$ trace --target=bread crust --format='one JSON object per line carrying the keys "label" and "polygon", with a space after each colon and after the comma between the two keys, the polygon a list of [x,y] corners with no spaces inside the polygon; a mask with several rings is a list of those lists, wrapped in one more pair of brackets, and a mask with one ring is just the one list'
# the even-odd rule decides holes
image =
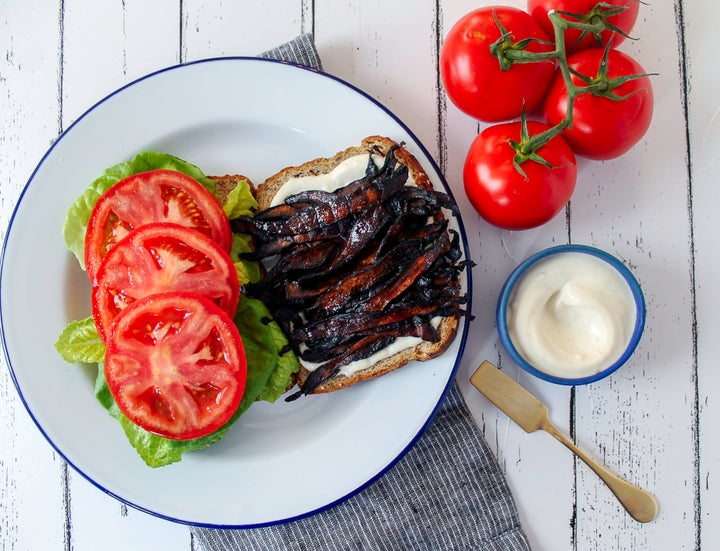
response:
{"label": "bread crust", "polygon": [[[439,340],[435,343],[424,341],[411,348],[406,349],[376,363],[372,366],[349,375],[339,373],[317,387],[312,393],[326,393],[346,388],[361,381],[375,378],[400,368],[412,361],[425,361],[430,360],[440,355],[450,346],[457,332],[459,321],[457,316],[443,318],[438,328]],[[301,386],[310,373],[301,363],[298,375],[298,384]]]}
{"label": "bread crust", "polygon": [[220,204],[224,204],[229,193],[237,186],[239,182],[244,180],[247,181],[252,188],[253,185],[249,178],[243,175],[237,174],[232,175],[214,176],[207,176],[215,185],[215,196]]}
{"label": "bread crust", "polygon": [[[347,159],[359,155],[366,155],[374,150],[385,156],[390,149],[398,144],[389,138],[381,136],[370,136],[363,139],[360,145],[349,147],[328,158],[319,158],[308,161],[300,165],[287,167],[267,179],[259,185],[256,191],[256,198],[260,211],[270,207],[275,196],[285,183],[291,178],[306,176],[314,176],[327,173]],[[398,161],[407,166],[417,185],[426,189],[432,189],[432,183],[420,164],[414,156],[403,147],[399,147],[395,154]]]}
{"label": "bread crust", "polygon": [[[276,195],[289,178],[327,173],[348,158],[361,154],[366,155],[374,150],[385,156],[391,148],[400,145],[395,154],[398,161],[407,166],[415,184],[429,190],[433,187],[429,178],[416,158],[401,145],[389,138],[381,136],[370,136],[362,140],[359,146],[349,147],[328,158],[318,158],[299,165],[285,168],[261,183],[255,191],[260,210],[268,208]],[[349,375],[337,374],[314,389],[311,394],[331,392],[346,388],[359,382],[375,378],[400,368],[412,361],[427,361],[443,353],[451,344],[457,332],[459,324],[459,315],[443,317],[437,329],[439,340],[435,342],[423,341],[416,345],[400,351],[389,357],[379,361],[373,365]],[[297,384],[301,387],[311,372],[301,362],[297,377]]]}

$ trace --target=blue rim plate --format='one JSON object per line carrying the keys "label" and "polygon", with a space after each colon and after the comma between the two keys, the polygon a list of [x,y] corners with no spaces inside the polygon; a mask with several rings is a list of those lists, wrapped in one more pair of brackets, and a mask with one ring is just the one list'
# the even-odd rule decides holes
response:
{"label": "blue rim plate", "polygon": [[[191,162],[209,174],[243,173],[257,183],[282,168],[358,144],[366,135],[381,134],[402,142],[419,160],[438,189],[451,192],[428,152],[403,122],[371,97],[342,80],[317,71],[281,62],[251,58],[217,58],[169,67],[132,82],[98,102],[69,127],[45,154],[22,192],[3,245],[0,278],[0,319],[5,353],[10,372],[25,407],[48,441],[74,469],[103,491],[136,508],[175,522],[211,527],[246,528],[281,523],[319,512],[353,495],[382,475],[412,447],[435,415],[454,378],[465,345],[470,316],[465,318],[449,351],[421,366],[410,365],[383,377],[340,392],[305,398],[292,403],[256,403],[219,444],[185,456],[182,462],[155,470],[146,466],[128,443],[118,423],[103,410],[92,395],[96,367],[63,363],[53,346],[67,322],[89,316],[89,284],[62,239],[62,226],[67,208],[104,169],[146,150],[165,151]],[[451,221],[461,237],[466,258],[469,250],[461,219]],[[470,271],[462,277],[466,292],[471,293]]]}
{"label": "blue rim plate", "polygon": [[[532,255],[519,264],[506,280],[499,297],[496,311],[497,327],[500,339],[504,347],[513,360],[523,369],[537,377],[550,382],[566,385],[579,385],[588,384],[604,378],[614,372],[628,360],[638,345],[644,329],[646,312],[644,298],[640,285],[629,269],[616,257],[600,249],[585,245],[568,244],[548,248]],[[507,314],[508,304],[516,284],[530,268],[550,256],[570,252],[578,252],[592,255],[606,262],[616,269],[628,284],[634,298],[636,307],[636,316],[634,328],[628,345],[621,357],[611,365],[595,374],[577,378],[563,378],[542,371],[531,364],[521,355],[513,343],[508,333],[507,322]]]}

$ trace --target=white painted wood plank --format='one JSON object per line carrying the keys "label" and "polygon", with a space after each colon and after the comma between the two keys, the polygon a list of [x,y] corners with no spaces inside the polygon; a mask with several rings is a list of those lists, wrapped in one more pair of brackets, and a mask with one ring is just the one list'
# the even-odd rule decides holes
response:
{"label": "white painted wood plank", "polygon": [[[3,130],[0,134],[0,224],[3,240],[14,207],[22,189],[40,158],[57,134],[58,120],[57,82],[58,58],[55,47],[59,36],[58,11],[44,9],[48,4],[39,1],[18,3],[3,7],[0,16],[0,125]],[[0,362],[0,519],[0,535],[4,549],[31,549],[58,548],[66,537],[64,464],[31,420],[16,391],[3,356]],[[42,522],[44,530],[33,529],[34,522]],[[38,44],[46,44],[46,49],[38,48]]]}
{"label": "white painted wood plank", "polygon": [[[135,79],[162,68],[178,63],[180,48],[180,12],[177,2],[171,1],[149,3],[138,1],[129,1],[121,3],[97,2],[87,0],[83,2],[65,3],[63,46],[63,119],[65,127],[101,98]],[[104,549],[177,549],[190,548],[190,536],[188,528],[130,509],[94,486],[77,473],[71,472],[69,478],[71,510],[70,543],[75,549],[94,549],[101,542]]]}
{"label": "white painted wood plank", "polygon": [[401,2],[383,2],[379,0],[337,2],[316,0],[316,39],[326,71],[351,83],[387,107],[408,126],[437,160],[438,154],[436,62],[435,2],[428,0],[414,2],[411,11]]}
{"label": "white painted wood plank", "polygon": [[699,438],[701,446],[699,450],[698,466],[700,507],[695,513],[701,525],[700,540],[705,549],[720,549],[720,532],[714,522],[720,512],[720,440],[717,436],[717,421],[720,417],[720,374],[717,360],[720,356],[720,340],[716,337],[720,319],[717,306],[720,302],[716,275],[720,272],[720,252],[717,241],[719,236],[717,206],[720,202],[717,173],[720,166],[720,122],[718,115],[720,105],[717,92],[720,81],[720,66],[716,61],[716,38],[720,29],[720,7],[719,3],[684,2],[683,7],[688,72],[693,84],[688,90],[692,191],[691,203],[694,223],[697,344]]}
{"label": "white painted wood plank", "polygon": [[219,0],[208,2],[201,0],[184,0],[183,5],[183,57],[185,61],[222,56],[252,56],[290,40],[299,34],[311,30],[305,28],[307,13],[302,2],[298,0],[265,0],[253,2],[223,2]]}
{"label": "white painted wood plank", "polygon": [[125,505],[84,480],[78,473],[71,471],[70,478],[72,515],[71,520],[71,542],[73,549],[79,551],[101,549],[112,551],[132,550],[137,551],[179,551],[192,549],[191,536],[188,527],[159,518]]}
{"label": "white painted wood plank", "polygon": [[79,2],[65,3],[63,51],[63,122],[65,128],[79,116],[103,97],[135,79],[162,68],[179,63],[180,52],[179,23],[180,16],[177,2],[170,0],[148,3],[141,0],[129,0],[125,2],[98,2],[90,0],[84,0]]}
{"label": "white painted wood plank", "polygon": [[[466,153],[473,139],[487,124],[474,122],[447,100],[446,128],[447,150],[446,176],[454,188],[467,226],[474,261],[478,264],[473,270],[474,284],[473,312],[476,316],[466,352],[458,374],[458,380],[471,410],[484,430],[485,436],[506,474],[516,500],[521,521],[534,550],[573,550],[572,521],[574,498],[574,462],[572,456],[550,436],[542,433],[526,434],[469,385],[469,377],[483,360],[493,361],[548,405],[553,423],[567,433],[570,425],[570,389],[542,382],[519,370],[504,352],[497,336],[495,317],[495,308],[502,285],[512,270],[528,255],[546,247],[567,242],[567,227],[562,213],[545,226],[537,229],[520,232],[503,231],[491,226],[479,218],[465,197],[462,185],[462,170]],[[458,19],[480,5],[493,5],[489,2],[458,1],[442,3],[443,39]],[[502,4],[523,9],[526,3],[521,1],[509,1]]]}
{"label": "white painted wood plank", "polygon": [[[648,71],[660,73],[652,79],[655,96],[655,112],[650,130],[637,146],[617,160],[602,163],[586,161],[573,204],[571,233],[573,241],[597,246],[617,255],[633,270],[645,292],[648,311],[644,339],[627,365],[608,379],[578,389],[576,396],[576,429],[580,443],[612,470],[655,493],[662,507],[659,519],[647,525],[638,524],[622,511],[611,494],[589,469],[578,469],[578,503],[577,536],[580,549],[673,549],[692,548],[695,526],[687,507],[694,500],[693,427],[693,364],[689,221],[683,114],[673,6],[668,2],[641,6],[641,16],[632,34],[639,40],[621,45]],[[669,518],[675,519],[672,528],[667,527]]]}

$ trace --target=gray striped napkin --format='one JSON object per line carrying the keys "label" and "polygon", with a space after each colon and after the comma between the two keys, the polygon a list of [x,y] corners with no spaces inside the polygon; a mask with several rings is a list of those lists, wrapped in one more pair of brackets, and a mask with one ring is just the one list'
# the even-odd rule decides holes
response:
{"label": "gray striped napkin", "polygon": [[[330,509],[304,519],[262,528],[230,530],[193,528],[193,540],[200,549],[210,551],[241,550],[320,550],[460,550],[523,551],[531,549],[520,524],[515,504],[505,479],[464,401],[457,384],[453,384],[438,414],[418,441],[385,475],[362,491]],[[259,56],[277,59],[321,69],[321,63],[310,34],[305,34]]]}

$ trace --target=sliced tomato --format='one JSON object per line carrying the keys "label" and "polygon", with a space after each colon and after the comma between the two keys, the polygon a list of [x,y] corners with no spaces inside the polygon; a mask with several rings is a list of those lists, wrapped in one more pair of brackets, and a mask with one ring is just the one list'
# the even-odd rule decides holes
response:
{"label": "sliced tomato", "polygon": [[97,200],[89,219],[85,240],[85,263],[89,278],[93,282],[101,262],[108,250],[135,228],[151,222],[166,221],[193,228],[207,235],[219,244],[226,252],[230,250],[232,236],[228,220],[216,198],[201,184],[189,176],[173,170],[158,169],[133,175],[115,184]]}
{"label": "sliced tomato", "polygon": [[98,269],[92,293],[92,312],[98,332],[103,340],[108,333],[110,325],[120,312],[131,303],[148,295],[169,291],[186,291],[202,295],[215,303],[232,318],[235,313],[239,298],[239,288],[236,270],[228,254],[210,238],[193,229],[166,222],[160,222],[141,226],[131,232],[109,251]]}
{"label": "sliced tomato", "polygon": [[121,412],[134,423],[152,433],[176,440],[185,440],[208,435],[224,425],[238,408],[245,388],[247,366],[242,342],[236,327],[228,316],[212,302],[198,295],[181,292],[169,292],[146,297],[131,304],[118,317],[107,342],[104,371],[108,386]]}

